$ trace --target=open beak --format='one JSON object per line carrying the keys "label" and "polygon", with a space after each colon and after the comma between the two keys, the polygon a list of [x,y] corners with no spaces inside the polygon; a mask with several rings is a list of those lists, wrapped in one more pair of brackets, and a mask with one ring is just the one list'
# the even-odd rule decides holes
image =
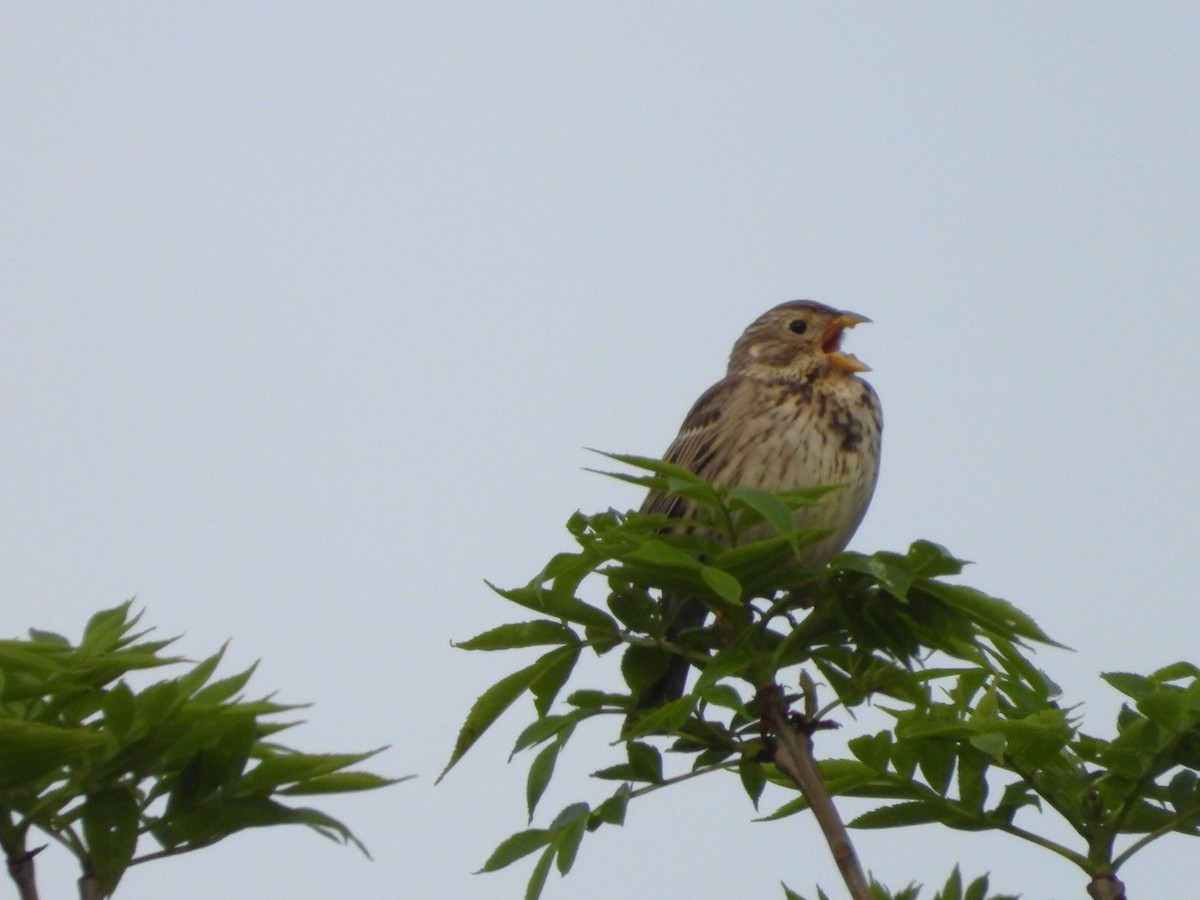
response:
{"label": "open beak", "polygon": [[830,322],[822,339],[820,349],[832,366],[843,372],[852,373],[870,371],[870,367],[860,361],[854,356],[841,351],[840,346],[844,330],[862,323],[871,323],[870,319],[854,313],[842,312]]}

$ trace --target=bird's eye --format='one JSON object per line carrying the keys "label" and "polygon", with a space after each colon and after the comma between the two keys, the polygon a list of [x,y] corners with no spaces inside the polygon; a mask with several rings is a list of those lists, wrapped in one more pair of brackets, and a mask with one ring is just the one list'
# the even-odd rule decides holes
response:
{"label": "bird's eye", "polygon": [[789,327],[791,331],[797,334],[802,334],[806,332],[808,324],[805,320],[797,319],[790,322]]}

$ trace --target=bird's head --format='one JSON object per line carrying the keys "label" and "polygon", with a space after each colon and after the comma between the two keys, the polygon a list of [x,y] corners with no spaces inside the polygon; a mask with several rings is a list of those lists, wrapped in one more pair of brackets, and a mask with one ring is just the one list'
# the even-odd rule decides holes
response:
{"label": "bird's head", "polygon": [[824,373],[852,376],[859,372],[869,371],[869,367],[852,355],[841,351],[841,342],[845,329],[871,320],[857,314],[838,310],[813,301],[801,300],[784,303],[766,312],[748,327],[736,343],[731,354],[728,374],[771,379],[801,379]]}

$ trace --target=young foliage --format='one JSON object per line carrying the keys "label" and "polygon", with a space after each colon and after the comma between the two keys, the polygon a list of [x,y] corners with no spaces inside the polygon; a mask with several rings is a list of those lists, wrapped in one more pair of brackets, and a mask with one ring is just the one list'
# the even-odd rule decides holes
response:
{"label": "young foliage", "polygon": [[[135,690],[128,678],[141,671],[181,665],[183,660],[162,653],[171,642],[145,640],[128,603],[92,616],[78,645],[58,635],[33,630],[29,641],[0,641],[0,841],[12,869],[30,865],[29,834],[37,830],[75,855],[84,874],[80,889],[98,897],[111,895],[130,865],[206,847],[248,827],[299,823],[326,837],[365,849],[344,824],[320,811],[284,802],[285,797],[374,789],[399,781],[352,768],[384,749],[352,754],[304,754],[268,740],[293,724],[275,718],[300,707],[241,696],[254,669],[213,681],[223,650],[178,675]],[[154,841],[159,849],[137,855],[145,837]]]}
{"label": "young foliage", "polygon": [[[524,830],[503,841],[481,871],[493,871],[539,851],[525,896],[540,897],[553,863],[562,875],[571,868],[584,834],[606,824],[621,824],[629,801],[685,779],[718,773],[736,774],[756,809],[769,786],[794,793],[762,820],[777,821],[810,808],[792,776],[776,766],[778,747],[765,699],[782,684],[803,707],[791,724],[810,738],[836,712],[872,703],[891,718],[892,727],[850,739],[851,759],[819,760],[823,793],[877,801],[851,827],[884,829],[932,822],[967,831],[1000,831],[1032,842],[1078,865],[1094,883],[1110,880],[1129,857],[1166,832],[1197,834],[1200,827],[1200,680],[1196,668],[1182,662],[1147,676],[1112,674],[1105,679],[1129,698],[1111,740],[1085,735],[1056,686],[1026,655],[1030,643],[1059,647],[1014,605],[953,580],[965,565],[936,543],[916,540],[905,552],[841,553],[818,572],[799,567],[797,550],[826,534],[793,526],[792,511],[821,501],[829,489],[778,494],[717,487],[670,463],[630,456],[611,457],[641,471],[614,477],[691,501],[698,512],[686,523],[634,512],[575,513],[566,524],[576,549],[558,554],[525,586],[493,590],[504,599],[540,616],[493,629],[458,645],[466,650],[541,650],[541,656],[485,691],[470,711],[442,778],[508,708],[528,694],[534,714],[511,752],[532,754],[525,795],[531,824],[564,748],[587,719],[607,720],[621,755],[592,776],[621,786],[599,805],[570,804],[545,828]],[[683,697],[643,708],[640,693],[660,677],[673,657],[683,657],[697,672]],[[1078,831],[1080,847],[1065,846],[1031,831],[1030,816],[1047,806],[1059,812]],[[612,659],[613,676],[601,687],[573,682],[574,666],[584,651]],[[701,603],[710,615],[699,627],[669,629],[672,597]],[[963,888],[957,870],[937,897],[984,900],[986,878]],[[916,897],[916,887],[892,895],[876,884],[877,897]],[[816,683],[834,698],[821,709]],[[1137,835],[1118,849],[1119,835]]]}

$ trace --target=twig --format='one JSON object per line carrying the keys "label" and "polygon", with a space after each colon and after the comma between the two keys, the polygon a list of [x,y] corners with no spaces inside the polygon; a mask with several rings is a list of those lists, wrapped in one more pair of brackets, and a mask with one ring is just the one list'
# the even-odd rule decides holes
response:
{"label": "twig", "polygon": [[1112,874],[1094,876],[1087,889],[1088,894],[1095,900],[1126,900],[1124,884]]}
{"label": "twig", "polygon": [[761,692],[760,697],[765,703],[766,715],[776,735],[777,743],[774,759],[775,765],[794,782],[809,805],[825,837],[838,868],[853,900],[871,900],[870,887],[849,836],[813,757],[811,737],[791,720],[782,689],[773,683]]}
{"label": "twig", "polygon": [[98,879],[93,875],[85,875],[78,880],[80,900],[103,900],[103,896]]}
{"label": "twig", "polygon": [[7,861],[9,875],[17,886],[20,900],[38,900],[38,893],[35,876],[34,857],[45,849],[45,845],[14,857],[10,856]]}

